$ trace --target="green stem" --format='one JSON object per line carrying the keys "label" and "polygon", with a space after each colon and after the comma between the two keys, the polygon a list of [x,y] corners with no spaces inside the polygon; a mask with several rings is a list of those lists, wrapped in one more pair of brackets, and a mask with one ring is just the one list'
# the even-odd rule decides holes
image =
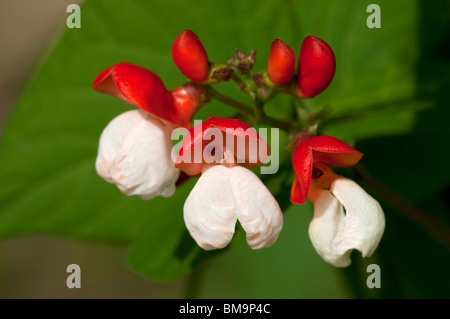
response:
{"label": "green stem", "polygon": [[277,89],[272,89],[268,95],[264,98],[264,103],[267,103],[277,96],[279,92]]}
{"label": "green stem", "polygon": [[262,121],[261,122],[269,125],[275,127],[277,127],[284,130],[288,132],[296,130],[300,130],[300,128],[295,123],[288,121],[281,120],[270,117],[264,114],[264,117]]}
{"label": "green stem", "polygon": [[321,110],[311,115],[308,119],[308,124],[311,125],[316,124],[319,120],[324,118],[328,116],[331,112],[332,111],[331,106],[327,105],[325,105]]}
{"label": "green stem", "polygon": [[254,102],[255,108],[255,113],[257,120],[257,122],[263,122],[266,116],[264,110],[264,104],[261,100],[257,99],[256,98]]}
{"label": "green stem", "polygon": [[251,116],[256,115],[257,123],[266,124],[282,129],[289,132],[296,130],[301,130],[302,128],[300,124],[296,122],[288,121],[281,120],[273,118],[265,114],[263,107],[264,107],[264,102],[258,99],[255,99],[255,108],[252,108],[247,105],[228,97],[224,95],[212,88],[209,88],[209,90],[211,97],[221,102],[239,110],[243,113]]}
{"label": "green stem", "polygon": [[264,110],[264,102],[256,98],[255,103],[255,110],[258,122],[282,129],[289,132],[294,130],[298,130],[300,129],[298,123],[294,122],[281,120],[273,118],[267,115]]}
{"label": "green stem", "polygon": [[248,93],[247,91],[247,87],[244,81],[238,76],[237,76],[235,72],[233,72],[231,78],[231,79],[239,85],[240,89]]}
{"label": "green stem", "polygon": [[240,102],[230,98],[224,95],[212,88],[209,89],[212,98],[213,98],[221,102],[237,109],[245,113],[252,115],[254,114],[254,110],[250,107]]}
{"label": "green stem", "polygon": [[185,292],[185,298],[188,299],[195,299],[199,298],[199,294],[203,278],[205,266],[205,262],[203,262],[203,263],[193,268],[187,278],[187,280]]}

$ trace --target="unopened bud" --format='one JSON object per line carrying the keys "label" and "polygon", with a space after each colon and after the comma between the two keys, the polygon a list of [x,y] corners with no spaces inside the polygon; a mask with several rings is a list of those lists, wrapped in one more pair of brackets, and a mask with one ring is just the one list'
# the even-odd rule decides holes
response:
{"label": "unopened bud", "polygon": [[208,78],[209,70],[209,63],[207,54],[201,42],[194,32],[188,30],[183,30],[175,40],[172,49],[173,60],[179,69],[186,77],[195,82],[203,82]]}
{"label": "unopened bud", "polygon": [[294,73],[295,69],[295,55],[291,48],[285,44],[282,40],[277,39],[272,42],[270,53],[268,60],[268,64],[267,69],[270,80],[274,83],[278,85],[283,85],[288,83],[291,79]]}
{"label": "unopened bud", "polygon": [[336,66],[336,62],[334,54],[329,45],[324,41],[313,36],[309,36],[304,39],[300,52],[297,78],[297,82],[299,90],[298,95],[303,98],[310,98],[315,96],[320,93],[328,87],[334,77]]}

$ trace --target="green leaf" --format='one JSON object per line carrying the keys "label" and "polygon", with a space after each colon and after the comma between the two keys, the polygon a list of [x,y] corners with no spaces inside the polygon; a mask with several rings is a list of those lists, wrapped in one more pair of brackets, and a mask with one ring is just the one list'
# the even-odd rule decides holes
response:
{"label": "green leaf", "polygon": [[[156,71],[171,90],[186,81],[171,59],[171,44],[182,29],[192,29],[203,42],[211,61],[225,61],[233,55],[235,47],[244,52],[256,49],[258,54],[255,70],[265,69],[270,45],[275,38],[282,38],[298,54],[303,37],[311,33],[327,41],[335,51],[338,63],[338,71],[332,85],[319,97],[309,102],[314,109],[329,103],[337,113],[363,108],[373,103],[412,97],[414,90],[413,66],[417,56],[414,29],[416,13],[415,1],[379,1],[383,11],[383,28],[379,30],[368,29],[365,25],[367,1],[283,1],[231,0],[224,2],[205,0],[194,1],[170,0],[159,1],[129,0],[115,1],[97,0],[82,3],[82,29],[67,29],[38,72],[12,113],[2,139],[0,153],[0,237],[37,233],[47,233],[74,238],[129,243],[129,260],[132,268],[149,278],[158,279],[171,279],[179,276],[201,261],[218,253],[206,253],[199,250],[187,235],[182,216],[183,203],[194,182],[187,183],[170,199],[160,198],[150,201],[122,195],[117,189],[96,175],[94,165],[99,136],[109,121],[131,108],[120,101],[94,92],[91,87],[92,81],[100,71],[118,62],[128,61]],[[271,191],[286,205],[291,173],[283,171],[282,179],[269,181]],[[214,100],[199,112],[198,117],[230,116],[234,111]],[[396,132],[395,127],[402,126],[406,130],[412,119],[407,116],[399,116],[372,134]],[[249,99],[232,84],[218,84],[217,89],[249,104]],[[345,138],[368,136],[363,125],[356,137],[346,131]],[[278,111],[274,100],[269,114],[285,115],[285,111]],[[243,241],[238,238],[229,249]]]}

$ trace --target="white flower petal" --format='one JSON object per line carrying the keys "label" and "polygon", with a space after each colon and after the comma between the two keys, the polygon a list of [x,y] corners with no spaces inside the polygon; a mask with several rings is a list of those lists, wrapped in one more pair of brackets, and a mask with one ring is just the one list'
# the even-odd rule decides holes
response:
{"label": "white flower petal", "polygon": [[217,165],[204,170],[185,202],[184,207],[184,218],[187,228],[194,239],[201,248],[208,250],[223,248],[231,241],[235,230],[236,217],[234,201],[228,176],[229,172],[227,167],[221,165]]}
{"label": "white flower petal", "polygon": [[258,249],[270,246],[275,242],[282,228],[283,222],[283,216],[278,203],[267,188],[257,176],[251,171],[243,167],[236,166],[228,169],[231,171],[230,180],[236,207],[236,214],[243,228],[246,232],[246,239],[249,246],[254,249]]}
{"label": "white flower petal", "polygon": [[349,256],[350,254],[341,255],[336,252],[336,248],[334,242],[336,238],[342,238],[342,234],[343,224],[345,217],[342,205],[339,202],[328,190],[320,190],[314,203],[314,216],[309,226],[309,234],[312,244],[319,255],[327,262],[338,267],[347,267],[351,262]]}
{"label": "white flower petal", "polygon": [[100,138],[99,149],[96,161],[96,170],[99,175],[110,183],[114,183],[111,177],[111,169],[122,146],[123,141],[131,128],[140,122],[144,120],[147,116],[145,112],[140,110],[132,110],[119,115],[112,120],[103,131]]}
{"label": "white flower petal", "polygon": [[100,143],[99,152],[96,163],[97,173],[108,181],[116,184],[119,189],[126,195],[138,195],[145,199],[151,199],[159,195],[167,197],[173,194],[175,187],[175,183],[179,175],[179,170],[175,168],[170,155],[172,145],[170,137],[171,130],[158,120],[153,118],[142,111],[130,111],[119,116],[110,123],[102,134]]}
{"label": "white flower petal", "polygon": [[342,250],[352,249],[357,249],[361,252],[363,257],[371,256],[377,247],[384,232],[385,224],[385,219],[383,211],[378,202],[361,188],[358,184],[351,180],[346,178],[340,177],[334,181],[330,190],[341,203],[346,211],[345,235],[346,235],[345,241],[342,241],[340,245]]}
{"label": "white flower petal", "polygon": [[178,175],[177,173],[177,179],[176,179],[166,188],[162,190],[160,195],[163,197],[170,197],[175,193],[176,187],[175,183],[178,178],[179,173]]}
{"label": "white flower petal", "polygon": [[384,214],[378,202],[369,195],[357,184],[353,181],[343,177],[339,177],[332,183],[330,191],[320,190],[314,204],[314,217],[309,228],[309,234],[314,247],[319,254],[324,260],[337,267],[346,267],[351,263],[350,256],[352,250],[356,249],[360,251],[363,257],[369,256],[374,252],[378,245],[384,231],[385,225],[385,221]]}
{"label": "white flower petal", "polygon": [[283,217],[278,203],[258,177],[248,169],[238,166],[229,168],[222,165],[216,165],[208,168],[204,171],[185,202],[184,209],[184,217],[186,225],[191,235],[201,247],[207,250],[225,247],[230,242],[235,231],[235,224],[238,218],[247,235],[247,243],[254,249],[258,249],[272,245],[276,240],[282,228]]}

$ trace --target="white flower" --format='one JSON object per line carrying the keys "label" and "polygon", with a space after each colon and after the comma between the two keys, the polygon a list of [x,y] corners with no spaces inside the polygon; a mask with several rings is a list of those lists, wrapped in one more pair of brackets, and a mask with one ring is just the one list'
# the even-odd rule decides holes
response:
{"label": "white flower", "polygon": [[331,184],[330,190],[314,190],[314,213],[314,217],[310,224],[309,231],[309,235],[313,245],[317,252],[324,260],[333,265],[339,267],[345,267],[351,264],[350,255],[352,250],[356,249],[360,251],[363,257],[371,256],[377,247],[383,234],[385,226],[385,220],[383,211],[378,202],[369,195],[355,182],[339,175]]}
{"label": "white flower", "polygon": [[127,195],[138,195],[144,199],[151,199],[159,195],[169,197],[175,192],[175,183],[179,175],[179,170],[175,168],[170,155],[172,146],[171,139],[171,128],[141,110],[132,110],[118,116],[110,122],[101,135],[98,154],[96,161],[96,169],[98,174],[110,183],[115,183],[122,192]]}
{"label": "white flower", "polygon": [[203,170],[202,174],[187,199],[184,206],[184,219],[188,230],[199,246],[206,250],[216,249],[225,247],[231,240],[235,231],[235,225],[238,219],[246,233],[247,242],[251,248],[258,249],[272,245],[276,240],[282,228],[283,218],[279,205],[270,192],[256,175],[248,169],[239,166],[229,167],[222,165],[215,165]]}

